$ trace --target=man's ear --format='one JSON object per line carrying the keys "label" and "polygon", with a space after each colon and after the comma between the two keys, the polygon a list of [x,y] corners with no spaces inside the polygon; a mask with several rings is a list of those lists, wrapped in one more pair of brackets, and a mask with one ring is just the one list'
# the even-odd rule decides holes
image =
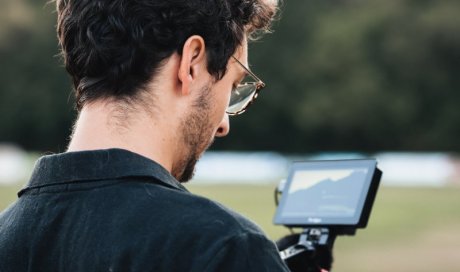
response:
{"label": "man's ear", "polygon": [[204,40],[201,36],[195,35],[188,38],[185,43],[183,47],[182,52],[178,74],[178,77],[181,83],[181,91],[182,95],[188,95],[191,91],[192,84],[194,84],[198,80],[199,82],[199,77],[206,74],[207,70],[207,60],[206,55],[205,44]]}

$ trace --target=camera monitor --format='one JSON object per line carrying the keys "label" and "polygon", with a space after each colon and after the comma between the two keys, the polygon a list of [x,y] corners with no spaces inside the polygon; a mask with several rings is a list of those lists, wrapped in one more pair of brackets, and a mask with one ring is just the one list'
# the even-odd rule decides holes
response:
{"label": "camera monitor", "polygon": [[275,224],[297,227],[334,227],[361,228],[366,227],[369,216],[381,176],[381,172],[376,166],[376,161],[372,159],[362,160],[320,161],[302,162],[297,162],[292,165],[284,188],[280,203],[277,209],[274,220]]}

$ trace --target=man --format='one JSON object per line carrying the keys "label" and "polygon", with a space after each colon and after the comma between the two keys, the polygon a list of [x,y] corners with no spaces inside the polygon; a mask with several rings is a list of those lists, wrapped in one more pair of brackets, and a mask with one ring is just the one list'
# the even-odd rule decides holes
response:
{"label": "man", "polygon": [[[19,199],[0,215],[0,271],[288,271],[275,246],[256,225],[232,211],[216,203],[189,193],[181,184],[192,177],[196,162],[215,137],[226,136],[229,131],[228,115],[243,113],[264,85],[248,68],[247,43],[254,33],[267,31],[276,10],[276,3],[265,0],[200,0],[57,0],[58,36],[66,68],[73,81],[79,113],[67,152],[43,157],[38,161],[28,185],[18,193]],[[253,76],[254,83],[240,84],[245,76]]]}

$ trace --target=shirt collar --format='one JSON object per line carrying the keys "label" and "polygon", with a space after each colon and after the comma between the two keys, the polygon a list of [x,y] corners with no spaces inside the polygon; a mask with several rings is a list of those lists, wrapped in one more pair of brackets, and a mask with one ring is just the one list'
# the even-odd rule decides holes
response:
{"label": "shirt collar", "polygon": [[178,182],[166,169],[154,161],[135,153],[121,149],[107,149],[103,150],[68,152],[59,154],[43,156],[37,161],[29,183],[26,186],[21,192],[30,188],[81,181],[102,180],[106,180],[130,177],[147,177],[154,178],[166,185],[181,190],[187,191],[185,187]]}

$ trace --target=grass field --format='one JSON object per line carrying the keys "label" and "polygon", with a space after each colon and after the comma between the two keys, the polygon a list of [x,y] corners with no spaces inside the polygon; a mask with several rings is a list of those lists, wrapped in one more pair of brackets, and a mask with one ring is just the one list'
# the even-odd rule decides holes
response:
{"label": "grass field", "polygon": [[[441,271],[448,272],[460,271],[460,188],[455,187],[439,188],[394,188],[382,187],[378,194],[368,227],[362,230],[358,230],[357,235],[352,237],[339,237],[336,242],[334,253],[335,257],[334,271],[351,272],[368,271],[372,272],[389,271],[421,272]],[[270,238],[276,239],[289,233],[287,229],[272,225],[272,219],[275,209],[273,197],[273,186],[225,185],[188,185],[189,189],[193,192],[216,200],[247,216],[261,226]],[[16,198],[16,192],[19,187],[0,187],[0,211]]]}

